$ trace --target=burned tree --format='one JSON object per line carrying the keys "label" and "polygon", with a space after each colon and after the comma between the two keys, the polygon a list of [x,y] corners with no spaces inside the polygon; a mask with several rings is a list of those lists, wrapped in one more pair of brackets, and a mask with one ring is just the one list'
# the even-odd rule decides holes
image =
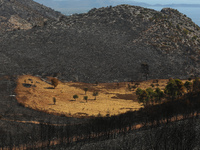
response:
{"label": "burned tree", "polygon": [[141,66],[141,73],[144,74],[142,75],[146,77],[146,81],[147,80],[149,73],[149,65],[146,63],[142,63]]}

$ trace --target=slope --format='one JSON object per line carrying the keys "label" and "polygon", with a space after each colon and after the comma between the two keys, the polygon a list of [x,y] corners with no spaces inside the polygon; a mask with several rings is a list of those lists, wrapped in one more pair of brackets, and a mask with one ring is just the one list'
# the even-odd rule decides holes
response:
{"label": "slope", "polygon": [[33,28],[35,26],[44,26],[45,22],[47,22],[48,19],[52,19],[56,20],[62,15],[58,12],[55,12],[55,11],[51,9],[41,5],[31,0],[1,0],[0,3],[0,19],[1,23],[0,26],[0,30],[1,32],[14,30],[25,29],[25,30]]}
{"label": "slope", "polygon": [[62,16],[58,21],[49,21],[44,27],[36,27],[26,31],[22,30],[14,31],[5,34],[0,37],[0,45],[2,49],[1,62],[1,74],[15,74],[30,73],[35,74],[50,75],[58,71],[61,75],[60,78],[69,81],[73,80],[77,81],[92,82],[98,81],[103,82],[138,80],[143,80],[144,78],[141,66],[145,62],[149,67],[149,74],[148,78],[167,78],[171,77],[178,78],[186,78],[191,75],[199,75],[199,62],[200,28],[187,17],[176,10],[168,8],[164,9],[160,12],[145,8],[127,5],[118,5],[120,6],[94,9],[85,14],[74,15],[66,17]]}

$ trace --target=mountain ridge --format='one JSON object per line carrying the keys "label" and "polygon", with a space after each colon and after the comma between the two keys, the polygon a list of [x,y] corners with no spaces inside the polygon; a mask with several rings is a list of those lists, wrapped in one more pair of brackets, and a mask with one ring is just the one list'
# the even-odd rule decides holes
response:
{"label": "mountain ridge", "polygon": [[115,7],[109,7],[90,10],[88,13],[69,16],[62,16],[57,20],[49,20],[45,26],[32,28],[28,30],[20,30],[8,32],[0,38],[2,50],[1,63],[6,62],[1,70],[1,75],[12,74],[26,74],[28,73],[36,75],[51,75],[57,72],[61,74],[60,78],[69,81],[96,82],[94,81],[105,82],[140,80],[145,79],[141,66],[145,62],[149,67],[149,74],[148,78],[152,79],[159,78],[187,78],[192,75],[197,75],[200,73],[199,68],[199,42],[200,28],[187,17],[176,10],[167,8],[162,10],[161,12],[137,6],[124,5],[120,5]]}

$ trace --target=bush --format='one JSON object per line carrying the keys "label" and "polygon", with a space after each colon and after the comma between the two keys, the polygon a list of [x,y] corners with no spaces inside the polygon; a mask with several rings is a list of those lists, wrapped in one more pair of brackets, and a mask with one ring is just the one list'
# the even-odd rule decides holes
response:
{"label": "bush", "polygon": [[93,94],[94,97],[95,95],[95,99],[93,100],[96,100],[96,96],[98,96],[98,91],[94,91]]}
{"label": "bush", "polygon": [[87,103],[88,97],[88,96],[84,96],[83,99],[86,100]]}
{"label": "bush", "polygon": [[158,87],[159,85],[157,82],[156,86]]}
{"label": "bush", "polygon": [[73,98],[76,100],[78,97],[78,95],[73,95]]}
{"label": "bush", "polygon": [[134,89],[136,89],[138,87],[135,85],[131,87]]}
{"label": "bush", "polygon": [[135,84],[136,88],[137,87],[141,84],[138,82],[136,83]]}
{"label": "bush", "polygon": [[56,86],[57,88],[58,83],[58,79],[57,78],[53,78],[52,77],[51,82],[54,87],[54,90]]}

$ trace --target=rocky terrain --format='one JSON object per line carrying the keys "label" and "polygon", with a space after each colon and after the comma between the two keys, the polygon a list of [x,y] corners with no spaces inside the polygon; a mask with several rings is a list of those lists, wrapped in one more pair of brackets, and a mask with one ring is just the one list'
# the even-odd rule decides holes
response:
{"label": "rocky terrain", "polygon": [[[6,27],[1,24],[1,30],[5,30],[11,24],[10,30],[5,33],[1,34],[0,39],[1,54],[0,59],[0,75],[7,75],[29,74],[40,75],[51,75],[58,72],[61,74],[60,78],[69,81],[73,80],[87,82],[93,82],[97,81],[102,82],[125,81],[134,80],[144,80],[141,64],[147,64],[149,67],[149,73],[148,78],[187,78],[191,75],[198,75],[200,72],[199,68],[200,32],[200,28],[187,17],[176,10],[168,8],[164,9],[160,12],[145,8],[127,5],[122,5],[97,9],[93,9],[87,13],[83,14],[68,16],[63,16],[58,13],[53,11],[30,0],[22,1],[17,0],[3,1],[1,0],[0,15],[5,21]],[[23,18],[26,27],[16,30],[16,26],[24,25],[22,22],[16,24],[12,22],[20,22],[19,18]],[[43,17],[44,25],[35,25],[35,20]],[[31,17],[34,21],[27,19],[28,13]],[[26,16],[20,17],[20,14],[25,14]],[[20,11],[16,10],[20,5]],[[27,13],[25,8],[29,8]]]}
{"label": "rocky terrain", "polygon": [[58,12],[55,12],[55,11],[47,7],[41,5],[33,1],[27,0],[22,0],[24,1],[18,0],[0,0],[0,23],[1,21],[0,28],[1,32],[4,31],[8,31],[24,29],[25,30],[31,29],[36,26],[44,26],[45,22],[49,19],[53,19],[56,20],[62,15]]}

